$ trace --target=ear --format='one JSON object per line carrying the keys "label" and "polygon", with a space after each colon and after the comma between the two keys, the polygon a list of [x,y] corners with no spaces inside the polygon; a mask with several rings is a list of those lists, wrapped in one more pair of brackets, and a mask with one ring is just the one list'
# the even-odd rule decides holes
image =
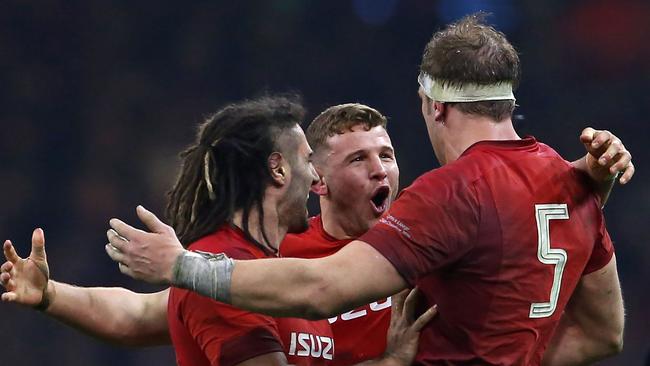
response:
{"label": "ear", "polygon": [[439,122],[444,124],[446,117],[447,107],[444,103],[436,101],[434,101],[430,104],[433,106],[434,111],[434,121]]}
{"label": "ear", "polygon": [[280,152],[274,152],[270,154],[267,162],[269,170],[273,183],[279,186],[286,184],[287,180],[288,168],[286,165],[286,158],[285,160]]}
{"label": "ear", "polygon": [[328,194],[328,187],[325,181],[325,179],[323,175],[316,168],[319,178],[318,182],[312,185],[310,189],[312,192],[320,196],[324,196]]}

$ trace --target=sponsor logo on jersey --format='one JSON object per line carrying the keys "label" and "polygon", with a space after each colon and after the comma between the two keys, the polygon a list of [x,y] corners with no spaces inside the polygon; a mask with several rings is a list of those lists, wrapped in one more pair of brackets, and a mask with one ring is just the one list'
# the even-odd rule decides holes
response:
{"label": "sponsor logo on jersey", "polygon": [[321,336],[305,333],[291,332],[291,339],[290,348],[288,354],[292,356],[321,358],[332,361],[334,353],[334,340],[330,337]]}
{"label": "sponsor logo on jersey", "polygon": [[396,230],[407,238],[411,238],[410,227],[405,224],[390,214],[380,218],[379,222],[388,226]]}

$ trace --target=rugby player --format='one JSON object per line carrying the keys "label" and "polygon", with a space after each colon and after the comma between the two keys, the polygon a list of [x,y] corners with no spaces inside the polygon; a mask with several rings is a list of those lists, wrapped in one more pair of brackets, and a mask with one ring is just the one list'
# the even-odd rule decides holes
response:
{"label": "rugby player", "polygon": [[418,284],[430,303],[438,303],[440,314],[423,331],[417,363],[426,365],[479,363],[486,364],[538,365],[544,356],[549,363],[588,362],[620,351],[622,346],[623,306],[613,247],[600,208],[602,204],[588,182],[551,148],[530,137],[520,138],[510,121],[515,105],[514,91],[520,76],[519,56],[503,34],[484,24],[478,16],[468,16],[436,33],[424,50],[419,81],[422,113],[436,157],[444,167],[424,174],[405,190],[378,225],[331,256],[313,260],[283,258],[260,261],[237,261],[223,256],[211,261],[199,259],[180,245],[172,230],[141,206],[136,212],[152,233],[140,231],[113,218],[107,251],[126,275],[156,283],[170,283],[246,309],[274,315],[297,316],[316,319],[331,316]]}

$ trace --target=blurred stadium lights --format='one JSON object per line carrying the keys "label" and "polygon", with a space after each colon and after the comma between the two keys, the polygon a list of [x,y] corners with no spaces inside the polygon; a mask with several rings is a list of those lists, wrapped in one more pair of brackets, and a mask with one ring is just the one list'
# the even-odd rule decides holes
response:
{"label": "blurred stadium lights", "polygon": [[381,25],[385,23],[394,15],[398,2],[398,0],[353,0],[353,7],[357,15],[364,23],[374,25]]}
{"label": "blurred stadium lights", "polygon": [[435,4],[437,15],[442,23],[448,23],[456,20],[466,15],[481,11],[492,13],[488,20],[489,23],[494,25],[500,30],[507,33],[517,27],[519,20],[515,6],[514,1],[510,0],[439,0]]}

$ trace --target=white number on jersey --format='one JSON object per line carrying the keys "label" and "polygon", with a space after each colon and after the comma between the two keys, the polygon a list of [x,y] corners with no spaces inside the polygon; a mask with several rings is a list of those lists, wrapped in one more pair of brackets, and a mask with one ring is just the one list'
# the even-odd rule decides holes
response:
{"label": "white number on jersey", "polygon": [[[369,307],[370,310],[374,312],[378,312],[391,307],[391,297],[389,297],[384,300],[374,302],[367,305],[363,307],[344,313],[340,315],[340,319],[343,321],[347,321],[362,317],[368,314],[366,307]],[[336,316],[328,319],[329,323],[331,324],[335,322],[339,319],[339,316]]]}
{"label": "white number on jersey", "polygon": [[554,275],[551,289],[549,302],[535,302],[531,304],[529,318],[542,318],[549,317],[555,312],[560,290],[563,273],[568,257],[565,250],[557,248],[551,248],[549,223],[550,225],[550,220],[564,219],[563,220],[569,219],[568,209],[566,204],[536,204],[535,208],[538,238],[537,259],[544,264],[554,265]]}

